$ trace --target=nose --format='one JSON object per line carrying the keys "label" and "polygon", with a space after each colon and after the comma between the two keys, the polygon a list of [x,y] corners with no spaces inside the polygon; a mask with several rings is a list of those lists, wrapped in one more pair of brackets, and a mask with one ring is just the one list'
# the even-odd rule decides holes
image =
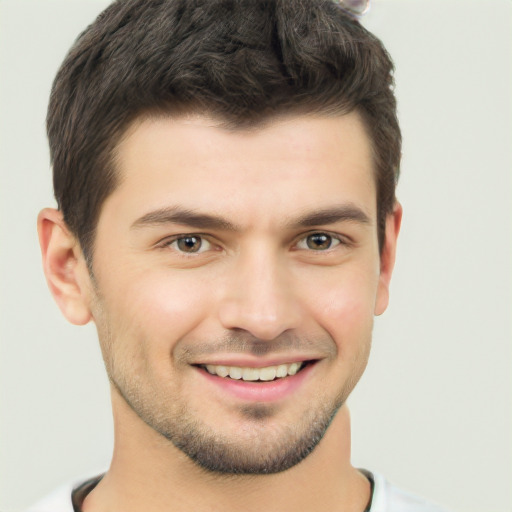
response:
{"label": "nose", "polygon": [[226,281],[218,312],[220,321],[223,327],[230,330],[241,329],[262,340],[272,340],[287,331],[297,328],[302,317],[300,310],[300,303],[294,291],[293,281],[290,270],[287,266],[286,261],[273,254],[262,251],[252,251],[250,255],[242,255],[238,257],[234,266],[229,269],[230,275]]}

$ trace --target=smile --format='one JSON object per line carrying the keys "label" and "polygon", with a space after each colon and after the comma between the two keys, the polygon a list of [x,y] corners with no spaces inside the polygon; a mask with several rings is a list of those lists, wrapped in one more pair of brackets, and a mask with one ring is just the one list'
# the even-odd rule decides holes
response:
{"label": "smile", "polygon": [[253,382],[258,381],[268,382],[294,375],[307,365],[309,362],[295,362],[284,364],[259,368],[218,365],[207,364],[202,366],[209,373],[220,377]]}
{"label": "smile", "polygon": [[316,359],[296,361],[260,367],[250,366],[245,366],[243,361],[238,362],[239,366],[235,365],[235,361],[231,361],[229,365],[227,360],[222,364],[213,364],[205,363],[193,365],[199,370],[199,374],[209,385],[213,385],[216,390],[214,395],[219,397],[219,391],[244,402],[270,403],[283,400],[294,395],[317,373],[315,369],[320,361]]}

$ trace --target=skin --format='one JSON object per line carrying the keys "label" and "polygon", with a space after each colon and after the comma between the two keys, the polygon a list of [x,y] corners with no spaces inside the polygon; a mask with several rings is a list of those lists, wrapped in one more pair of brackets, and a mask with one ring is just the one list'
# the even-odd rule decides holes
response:
{"label": "skin", "polygon": [[[120,185],[105,201],[98,224],[91,276],[79,245],[55,209],[42,210],[38,222],[45,272],[52,293],[67,319],[76,325],[95,321],[112,391],[115,443],[111,469],[84,502],[83,511],[239,510],[242,503],[245,510],[363,511],[370,497],[368,480],[350,464],[350,422],[345,401],[364,371],[370,350],[373,318],[386,310],[401,215],[399,203],[386,221],[386,243],[380,252],[377,239],[376,194],[370,143],[357,113],[336,117],[295,116],[277,119],[258,129],[227,131],[213,119],[201,117],[142,119],[131,126],[117,150]],[[218,443],[233,460],[262,467],[276,453],[292,452],[311,432],[316,418],[330,419],[340,407],[315,450],[286,470],[264,475],[230,475],[205,470],[168,439],[194,428],[211,439],[205,447]],[[274,399],[242,399],[214,383],[198,365],[225,363],[254,367],[305,360],[314,360],[294,390]],[[204,215],[191,221],[175,215],[179,210]],[[311,216],[329,210],[322,218]]]}

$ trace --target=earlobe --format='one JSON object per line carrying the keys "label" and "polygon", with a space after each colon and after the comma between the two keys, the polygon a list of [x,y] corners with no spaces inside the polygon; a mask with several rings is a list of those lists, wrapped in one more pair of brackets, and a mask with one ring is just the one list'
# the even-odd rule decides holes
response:
{"label": "earlobe", "polygon": [[374,315],[381,315],[387,308],[389,300],[389,287],[395,261],[396,254],[397,240],[400,229],[402,217],[402,207],[400,203],[396,202],[392,213],[387,216],[386,223],[385,242],[381,253],[380,264],[380,273],[376,301]]}
{"label": "earlobe", "polygon": [[43,269],[51,292],[55,300],[65,317],[73,324],[80,325],[88,323],[92,316],[89,308],[90,296],[90,276],[80,246],[76,239],[70,232],[65,223],[61,212],[47,207],[39,213],[38,220],[38,232],[43,264]]}

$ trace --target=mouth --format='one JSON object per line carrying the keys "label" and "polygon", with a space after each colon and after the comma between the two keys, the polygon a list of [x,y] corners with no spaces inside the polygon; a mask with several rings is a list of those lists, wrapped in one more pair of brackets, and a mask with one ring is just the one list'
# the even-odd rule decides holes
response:
{"label": "mouth", "polygon": [[304,361],[287,363],[259,368],[253,367],[218,365],[209,364],[197,366],[212,375],[231,380],[235,380],[249,382],[271,382],[286,379],[297,374],[304,370],[308,366],[314,364],[316,360]]}
{"label": "mouth", "polygon": [[211,384],[215,390],[215,397],[223,396],[232,398],[245,404],[252,403],[274,403],[292,399],[297,396],[301,389],[308,389],[307,383],[312,382],[312,376],[317,375],[315,369],[320,359],[286,362],[282,361],[274,361],[278,364],[263,366],[247,366],[243,364],[259,364],[252,361],[218,361],[225,364],[198,363],[194,365],[208,387],[204,388],[204,393],[209,393]]}

